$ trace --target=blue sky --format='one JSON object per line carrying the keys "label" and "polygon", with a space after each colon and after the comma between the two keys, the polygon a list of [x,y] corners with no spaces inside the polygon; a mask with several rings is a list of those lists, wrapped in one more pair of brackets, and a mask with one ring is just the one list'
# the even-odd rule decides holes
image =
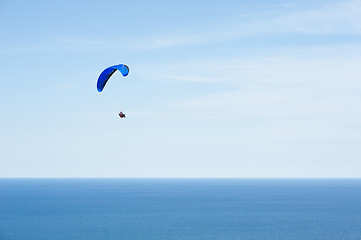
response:
{"label": "blue sky", "polygon": [[[361,66],[361,1],[351,0],[310,1],[306,0],[248,1],[84,1],[6,1],[0,1],[0,45],[1,87],[0,177],[271,177],[361,177]],[[113,75],[102,94],[96,91],[96,81],[102,70],[111,65],[125,63],[130,67],[130,75],[123,79],[119,73]],[[116,115],[122,109],[127,115],[127,119],[121,119]]]}

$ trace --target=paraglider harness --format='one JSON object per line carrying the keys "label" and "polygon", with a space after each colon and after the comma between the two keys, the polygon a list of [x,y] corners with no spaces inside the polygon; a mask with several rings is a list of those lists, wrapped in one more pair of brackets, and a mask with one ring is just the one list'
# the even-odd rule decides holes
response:
{"label": "paraglider harness", "polygon": [[122,118],[126,118],[126,116],[122,111],[119,113],[119,117]]}

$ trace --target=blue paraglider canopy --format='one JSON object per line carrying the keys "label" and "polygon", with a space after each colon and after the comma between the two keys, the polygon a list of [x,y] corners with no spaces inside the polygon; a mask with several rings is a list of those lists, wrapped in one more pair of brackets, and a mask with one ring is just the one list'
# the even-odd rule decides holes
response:
{"label": "blue paraglider canopy", "polygon": [[118,69],[125,78],[127,76],[129,72],[129,68],[127,65],[123,64],[118,64],[120,65],[116,65],[106,68],[100,75],[97,82],[97,90],[100,92],[102,92],[107,82],[112,75]]}

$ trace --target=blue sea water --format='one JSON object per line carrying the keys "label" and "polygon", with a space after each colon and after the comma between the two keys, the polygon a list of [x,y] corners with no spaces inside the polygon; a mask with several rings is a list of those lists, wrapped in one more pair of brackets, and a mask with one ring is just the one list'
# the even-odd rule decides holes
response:
{"label": "blue sea water", "polygon": [[289,179],[0,179],[0,240],[178,240],[314,240],[361,240],[361,179],[325,179],[321,180]]}

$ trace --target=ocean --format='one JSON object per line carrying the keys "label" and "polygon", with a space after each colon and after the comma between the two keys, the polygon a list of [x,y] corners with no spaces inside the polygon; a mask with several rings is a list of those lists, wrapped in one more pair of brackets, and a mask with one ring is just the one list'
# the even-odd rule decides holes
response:
{"label": "ocean", "polygon": [[361,179],[0,179],[0,240],[6,240],[361,240]]}

